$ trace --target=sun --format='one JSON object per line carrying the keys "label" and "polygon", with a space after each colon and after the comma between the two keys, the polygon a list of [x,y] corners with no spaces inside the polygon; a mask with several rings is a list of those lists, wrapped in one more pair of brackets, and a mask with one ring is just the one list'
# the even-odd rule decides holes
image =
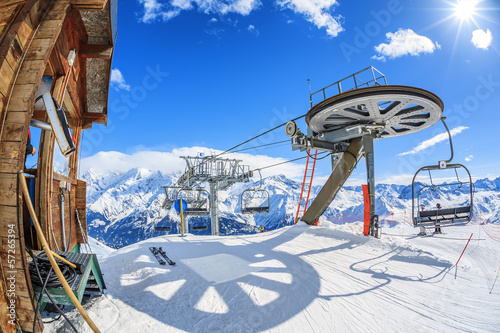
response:
{"label": "sun", "polygon": [[459,18],[461,20],[467,20],[472,19],[475,14],[476,6],[478,4],[478,0],[457,0],[457,3],[454,5],[455,9],[455,16]]}

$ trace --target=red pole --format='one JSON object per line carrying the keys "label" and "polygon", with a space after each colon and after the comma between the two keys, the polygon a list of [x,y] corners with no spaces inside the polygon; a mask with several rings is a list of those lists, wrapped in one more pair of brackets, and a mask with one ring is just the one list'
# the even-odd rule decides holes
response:
{"label": "red pole", "polygon": [[368,185],[362,185],[364,201],[364,227],[363,234],[366,236],[370,235],[369,234],[370,220],[370,199],[369,194]]}
{"label": "red pole", "polygon": [[459,262],[467,247],[473,235],[473,233],[471,233],[471,235],[464,249],[457,262],[455,265],[456,266],[457,266]]}
{"label": "red pole", "polygon": [[309,156],[310,148],[308,151],[308,154],[306,162],[306,166],[304,176],[303,185],[302,183],[301,193],[299,198],[299,202],[298,206],[295,220],[294,224],[296,224],[298,221],[301,204],[302,197],[306,179],[309,160],[310,154]]}

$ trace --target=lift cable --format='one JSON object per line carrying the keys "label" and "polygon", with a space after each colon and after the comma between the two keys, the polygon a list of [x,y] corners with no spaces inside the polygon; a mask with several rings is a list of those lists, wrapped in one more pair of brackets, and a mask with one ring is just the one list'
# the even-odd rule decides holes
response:
{"label": "lift cable", "polygon": [[283,143],[288,143],[290,142],[289,138],[288,140],[285,140],[272,143],[262,145],[246,148],[241,149],[230,152],[233,153],[245,151],[259,148],[268,146],[277,145]]}
{"label": "lift cable", "polygon": [[[215,157],[215,158],[230,152],[231,151],[249,142],[258,138],[281,127],[286,125],[287,122],[285,122],[275,127],[260,134],[241,143],[219,154],[213,157]],[[307,115],[305,113],[304,115],[297,117],[289,121],[294,121],[304,117]]]}
{"label": "lift cable", "polygon": [[[274,164],[259,168],[258,168],[251,170],[252,172],[255,171],[261,170],[277,166],[284,164],[293,162],[299,160],[307,158],[309,156],[303,156],[301,157],[286,161]],[[325,157],[331,154],[332,153],[326,152],[323,153],[323,155],[327,155]]]}

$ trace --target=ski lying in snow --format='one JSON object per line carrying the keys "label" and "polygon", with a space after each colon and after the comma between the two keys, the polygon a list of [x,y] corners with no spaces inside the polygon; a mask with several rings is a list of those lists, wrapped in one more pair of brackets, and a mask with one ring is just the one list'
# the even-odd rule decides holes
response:
{"label": "ski lying in snow", "polygon": [[158,250],[159,252],[162,256],[168,263],[170,265],[175,265],[175,262],[170,259],[166,254],[165,251],[163,251],[162,247],[159,247]]}
{"label": "ski lying in snow", "polygon": [[159,251],[156,247],[149,247],[150,251],[153,253],[160,265],[165,265],[166,263],[166,262],[163,258]]}

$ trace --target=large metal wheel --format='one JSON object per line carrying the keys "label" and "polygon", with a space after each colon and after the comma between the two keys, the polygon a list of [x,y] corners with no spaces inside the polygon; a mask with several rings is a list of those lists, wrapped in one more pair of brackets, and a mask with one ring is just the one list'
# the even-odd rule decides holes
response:
{"label": "large metal wheel", "polygon": [[381,137],[393,137],[413,133],[428,128],[440,120],[444,107],[442,100],[433,93],[419,88],[404,86],[377,86],[348,91],[327,99],[313,106],[306,116],[306,123],[315,133],[324,133],[344,128],[353,125],[381,125]]}

